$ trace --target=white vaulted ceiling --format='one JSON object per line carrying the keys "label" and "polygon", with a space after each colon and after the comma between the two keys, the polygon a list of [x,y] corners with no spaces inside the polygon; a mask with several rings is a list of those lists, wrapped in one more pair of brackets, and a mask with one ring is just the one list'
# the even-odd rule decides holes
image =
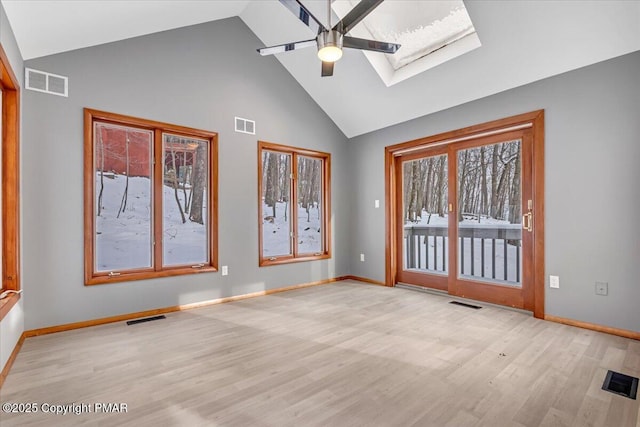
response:
{"label": "white vaulted ceiling", "polygon": [[[568,0],[540,1],[466,0],[465,5],[481,43],[481,47],[389,87],[383,82],[361,51],[346,50],[342,59],[336,63],[334,77],[320,78],[320,63],[313,48],[278,54],[277,59],[349,138],[448,108],[535,81],[628,53],[640,50],[640,1],[617,0]],[[236,16],[240,17],[266,46],[312,38],[314,34],[276,0],[224,1],[87,0],[83,1],[2,0],[24,60],[189,25]],[[327,3],[323,0],[301,0],[315,16],[324,21]]]}

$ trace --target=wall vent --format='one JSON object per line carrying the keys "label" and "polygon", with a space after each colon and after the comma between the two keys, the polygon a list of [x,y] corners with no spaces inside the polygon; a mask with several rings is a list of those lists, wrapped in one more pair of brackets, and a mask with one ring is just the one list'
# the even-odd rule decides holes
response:
{"label": "wall vent", "polygon": [[237,132],[255,135],[255,121],[250,120],[238,117],[235,117],[235,131]]}
{"label": "wall vent", "polygon": [[56,95],[61,96],[68,97],[68,77],[57,75],[50,73],[28,68],[25,68],[25,87],[30,90]]}

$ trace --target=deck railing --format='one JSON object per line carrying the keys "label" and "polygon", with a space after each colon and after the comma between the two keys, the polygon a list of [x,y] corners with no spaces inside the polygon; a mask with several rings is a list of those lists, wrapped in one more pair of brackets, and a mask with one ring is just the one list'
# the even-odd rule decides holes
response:
{"label": "deck railing", "polygon": [[[460,274],[510,282],[520,283],[520,267],[522,230],[520,224],[466,224],[458,224],[459,259],[460,263]],[[408,269],[419,269],[446,273],[448,265],[448,229],[447,225],[413,224],[406,224],[404,228],[404,237],[405,253],[404,266]]]}

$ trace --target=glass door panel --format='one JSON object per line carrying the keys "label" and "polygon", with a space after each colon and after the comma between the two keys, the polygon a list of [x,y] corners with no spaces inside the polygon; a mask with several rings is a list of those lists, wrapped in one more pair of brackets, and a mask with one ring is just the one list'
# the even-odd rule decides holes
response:
{"label": "glass door panel", "polygon": [[522,284],[522,187],[521,180],[522,146],[520,139],[493,144],[478,146],[457,151],[457,216],[457,230],[458,240],[457,250],[458,278],[471,280],[520,288]]}
{"label": "glass door panel", "polygon": [[402,264],[403,270],[407,271],[447,275],[449,270],[448,243],[448,175],[447,154],[441,154],[402,162],[402,216],[403,220],[402,241]]}

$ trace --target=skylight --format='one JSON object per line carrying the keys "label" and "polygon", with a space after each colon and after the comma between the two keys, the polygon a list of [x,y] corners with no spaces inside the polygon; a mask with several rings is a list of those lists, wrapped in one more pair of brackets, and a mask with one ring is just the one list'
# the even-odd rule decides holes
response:
{"label": "skylight", "polygon": [[[398,43],[403,45],[393,56],[369,52],[363,52],[388,87],[470,51],[480,46],[480,41],[462,0],[431,0],[427,1],[405,0],[386,0],[350,32],[351,36],[389,42]],[[360,0],[335,0],[332,5],[334,12],[342,19]]]}

